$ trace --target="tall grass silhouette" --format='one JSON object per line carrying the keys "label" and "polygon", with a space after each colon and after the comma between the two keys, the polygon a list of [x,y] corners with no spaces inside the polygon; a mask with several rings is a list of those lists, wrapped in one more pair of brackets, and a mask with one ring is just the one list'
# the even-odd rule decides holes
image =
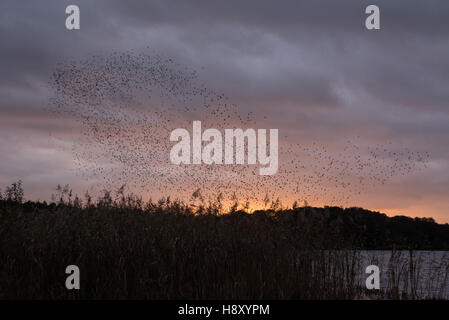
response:
{"label": "tall grass silhouette", "polygon": [[[407,225],[406,232],[395,225],[405,222],[357,208],[344,209],[335,207],[315,208],[295,205],[289,209],[283,209],[273,200],[272,207],[247,214],[248,205],[235,202],[226,212],[223,208],[222,195],[217,196],[216,201],[192,205],[168,198],[144,202],[136,195],[126,194],[124,186],[115,192],[106,191],[94,201],[87,192],[83,200],[73,194],[68,186],[58,187],[52,203],[24,201],[22,185],[18,182],[7,188],[0,201],[0,298],[15,299],[337,299],[392,298],[396,299],[447,298],[447,292],[429,293],[418,289],[415,279],[423,272],[414,258],[405,268],[392,257],[393,266],[388,286],[374,293],[364,289],[364,279],[359,277],[365,266],[359,250],[374,248],[419,249],[420,236],[435,237],[431,245],[448,246],[449,225],[437,225],[434,221],[410,218],[413,228],[427,231],[413,233]],[[65,286],[65,267],[76,264],[81,270],[81,290],[67,290]],[[447,256],[440,263],[438,279],[448,279],[449,261]],[[390,226],[386,232],[397,229],[397,233],[387,236],[379,233],[382,226],[379,221]],[[397,277],[411,279],[412,287],[401,286]]]}

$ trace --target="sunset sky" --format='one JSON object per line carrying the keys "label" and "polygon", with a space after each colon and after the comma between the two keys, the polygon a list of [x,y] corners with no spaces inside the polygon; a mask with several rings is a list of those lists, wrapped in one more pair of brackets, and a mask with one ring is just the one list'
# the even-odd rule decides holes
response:
{"label": "sunset sky", "polygon": [[[70,184],[78,194],[101,189],[101,181],[79,170],[74,158],[81,153],[76,146],[85,128],[68,114],[56,116],[47,109],[53,93],[50,83],[52,74],[60,62],[81,60],[130,50],[163,56],[196,73],[199,81],[212,90],[223,93],[236,107],[239,114],[254,114],[254,128],[279,128],[279,144],[287,151],[279,160],[280,176],[262,182],[257,179],[246,185],[234,184],[234,191],[250,186],[262,198],[272,183],[291,185],[301,184],[306,189],[295,192],[278,191],[287,206],[295,199],[306,200],[313,205],[358,206],[395,215],[430,217],[441,223],[449,222],[449,1],[439,1],[254,1],[22,1],[2,0],[0,6],[0,182],[2,188],[19,179],[23,180],[27,199],[48,200],[58,184]],[[352,186],[362,183],[359,176],[346,176],[334,186],[316,178],[318,163],[313,155],[323,157],[323,153],[341,165],[356,166],[361,158],[370,171],[360,170],[364,178],[363,188]],[[381,30],[369,31],[364,28],[365,8],[370,4],[379,5],[381,13]],[[69,31],[65,28],[65,7],[77,3],[81,12],[81,30]],[[173,189],[169,181],[175,181],[179,170],[170,165],[167,152],[166,163],[151,163],[165,172],[164,190]],[[375,149],[379,151],[389,173],[371,163],[367,155]],[[292,173],[291,160],[302,160],[302,173]],[[220,123],[219,119],[203,113],[203,122]],[[203,176],[203,189],[214,188]],[[88,153],[95,153],[98,148],[92,141]],[[323,160],[322,171],[333,160]],[[291,153],[293,145],[305,148]],[[193,186],[184,179],[184,190]],[[189,115],[189,123],[201,114]],[[297,184],[297,177],[308,180]],[[392,162],[401,168],[392,170]],[[425,163],[417,160],[427,155]]]}

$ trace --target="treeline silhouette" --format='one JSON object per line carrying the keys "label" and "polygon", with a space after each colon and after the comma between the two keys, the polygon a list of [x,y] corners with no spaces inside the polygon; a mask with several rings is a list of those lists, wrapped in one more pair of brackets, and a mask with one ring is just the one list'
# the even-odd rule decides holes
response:
{"label": "treeline silhouette", "polygon": [[[68,186],[58,188],[53,202],[25,201],[21,181],[7,187],[0,200],[0,298],[73,298],[198,299],[351,299],[366,294],[354,277],[360,268],[357,249],[422,250],[449,250],[449,225],[437,224],[430,218],[391,217],[359,208],[346,208],[332,207],[316,208],[308,206],[284,208],[275,200],[269,208],[247,213],[248,206],[235,202],[225,213],[221,196],[206,203],[202,198],[197,205],[167,198],[145,202],[137,195],[125,194],[124,186],[114,193],[107,191],[95,201],[87,192],[83,201],[72,193]],[[80,267],[83,289],[70,291],[65,288],[65,268],[72,263]],[[193,200],[201,199],[199,189]],[[384,293],[389,298],[396,290]]]}

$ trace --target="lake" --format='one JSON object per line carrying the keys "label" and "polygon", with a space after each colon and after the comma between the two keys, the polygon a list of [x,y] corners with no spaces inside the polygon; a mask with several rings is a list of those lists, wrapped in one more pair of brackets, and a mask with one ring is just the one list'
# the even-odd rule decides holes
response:
{"label": "lake", "polygon": [[382,290],[390,291],[393,290],[400,298],[411,298],[415,297],[424,298],[428,298],[449,299],[449,251],[360,251],[361,272],[357,276],[361,284],[364,285],[366,278],[370,275],[364,273],[364,268],[369,265],[377,265],[380,269],[380,286]]}

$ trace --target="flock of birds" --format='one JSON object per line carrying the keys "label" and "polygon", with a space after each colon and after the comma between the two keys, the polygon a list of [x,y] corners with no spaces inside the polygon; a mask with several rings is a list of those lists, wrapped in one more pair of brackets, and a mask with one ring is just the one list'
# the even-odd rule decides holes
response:
{"label": "flock of birds", "polygon": [[77,173],[95,184],[97,189],[116,190],[125,183],[131,191],[153,198],[167,196],[189,201],[195,190],[201,190],[202,199],[214,199],[220,194],[227,196],[236,195],[241,200],[260,205],[266,198],[297,199],[311,203],[320,203],[324,198],[328,205],[344,205],[374,186],[384,184],[391,179],[424,168],[430,155],[399,148],[389,143],[367,146],[353,139],[346,140],[337,150],[324,147],[318,142],[299,142],[279,141],[279,172],[271,177],[258,175],[258,165],[172,165],[169,159],[170,150],[174,143],[169,140],[170,132],[176,128],[191,128],[192,120],[201,120],[204,128],[258,128],[255,112],[244,112],[224,94],[211,89],[201,83],[197,72],[159,55],[129,51],[111,53],[105,56],[93,56],[81,61],[66,61],[58,65],[50,81],[55,94],[50,101],[50,108],[57,116],[75,118],[83,130],[72,148]]}

